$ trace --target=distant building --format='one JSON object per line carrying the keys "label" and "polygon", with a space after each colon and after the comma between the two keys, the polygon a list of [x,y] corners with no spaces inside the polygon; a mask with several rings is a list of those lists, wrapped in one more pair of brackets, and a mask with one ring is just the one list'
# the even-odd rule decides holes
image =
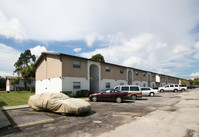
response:
{"label": "distant building", "polygon": [[35,64],[36,70],[36,94],[40,94],[46,92],[74,91],[73,92],[75,95],[77,90],[85,89],[93,92],[97,92],[102,89],[108,88],[112,88],[118,85],[131,84],[135,85],[139,85],[143,87],[151,87],[164,86],[165,84],[174,83],[178,84],[180,79],[173,77],[164,75],[138,69],[118,65],[104,62],[95,61],[91,59],[84,58],[65,54],[50,52],[43,52],[36,62]]}
{"label": "distant building", "polygon": [[[24,82],[28,80],[23,79],[22,77],[12,76],[6,76],[6,91],[14,91],[15,89],[15,85],[18,91],[19,89],[20,91],[23,90],[28,90],[24,88],[26,87],[25,86]],[[14,79],[17,78],[19,79],[19,84],[13,85],[11,84],[11,80]],[[32,79],[32,87],[34,91],[35,88],[35,79]],[[30,88],[30,83],[29,85],[27,81],[27,88]]]}

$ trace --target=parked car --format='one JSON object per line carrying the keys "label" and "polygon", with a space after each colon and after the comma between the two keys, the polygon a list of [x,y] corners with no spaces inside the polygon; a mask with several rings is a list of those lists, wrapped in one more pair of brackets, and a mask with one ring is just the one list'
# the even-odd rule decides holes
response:
{"label": "parked car", "polygon": [[140,86],[136,85],[119,85],[114,88],[115,89],[116,89],[122,92],[128,92],[129,99],[130,97],[133,101],[134,100],[142,98],[142,92]]}
{"label": "parked car", "polygon": [[98,93],[91,94],[89,97],[90,101],[94,101],[95,102],[99,100],[104,101],[116,101],[117,103],[121,103],[123,100],[128,99],[128,93],[126,92],[121,92],[115,89],[105,89],[103,90],[102,90]]}
{"label": "parked car", "polygon": [[177,84],[171,84],[167,85],[163,86],[165,87],[160,87],[157,89],[161,92],[167,91],[171,91],[176,92],[181,90],[179,85]]}
{"label": "parked car", "polygon": [[40,110],[47,111],[45,110],[51,111],[56,113],[69,114],[73,114],[80,115],[86,113],[87,113],[91,110],[91,106],[89,102],[86,101],[81,99],[71,98],[68,96],[62,93],[54,93],[46,92],[48,93],[37,94],[39,95],[34,95],[30,96],[28,103],[30,107],[37,111],[42,111]]}
{"label": "parked car", "polygon": [[188,86],[187,89],[193,89],[198,88],[196,86],[192,85],[193,86]]}
{"label": "parked car", "polygon": [[180,90],[182,91],[186,91],[187,90],[187,86],[185,85],[180,85]]}
{"label": "parked car", "polygon": [[149,87],[141,87],[142,95],[145,96],[154,96],[158,94],[159,93],[157,89],[153,89]]}

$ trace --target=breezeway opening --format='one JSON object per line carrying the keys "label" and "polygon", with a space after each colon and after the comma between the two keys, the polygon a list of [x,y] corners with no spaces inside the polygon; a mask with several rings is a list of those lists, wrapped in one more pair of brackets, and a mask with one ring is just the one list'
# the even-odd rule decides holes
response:
{"label": "breezeway opening", "polygon": [[90,91],[93,93],[95,93],[99,91],[99,67],[96,65],[92,64],[91,66],[90,64],[90,70],[89,68],[90,73],[89,71],[90,75]]}

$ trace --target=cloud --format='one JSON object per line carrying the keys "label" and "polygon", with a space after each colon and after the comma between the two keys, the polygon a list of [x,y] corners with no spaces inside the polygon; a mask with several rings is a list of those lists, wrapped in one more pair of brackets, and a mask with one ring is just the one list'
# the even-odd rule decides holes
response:
{"label": "cloud", "polygon": [[15,70],[15,69],[14,65],[16,61],[17,61],[19,57],[21,52],[20,51],[13,48],[4,44],[0,43],[0,63],[1,61],[0,66],[1,70],[0,72],[0,76],[12,75],[14,70]]}
{"label": "cloud", "polygon": [[[122,38],[120,42],[113,44],[109,44],[110,46],[102,48],[97,49],[91,52],[87,52],[81,53],[81,56],[89,58],[93,55],[99,53],[100,53],[105,57],[105,61],[108,62],[118,64],[135,68],[138,68],[147,70],[160,73],[172,75],[177,75],[180,69],[182,71],[186,68],[191,67],[193,62],[194,62],[191,58],[191,56],[194,52],[194,50],[191,50],[191,47],[189,47],[178,45],[170,45],[161,41],[159,41],[155,35],[148,33],[144,33],[137,36],[133,37],[127,39],[126,37]],[[110,41],[110,42],[114,39],[111,39]]]}
{"label": "cloud", "polygon": [[197,73],[193,73],[189,76],[195,77],[199,77],[199,72],[195,72]]}
{"label": "cloud", "polygon": [[24,29],[21,24],[17,18],[13,18],[9,19],[0,11],[0,35],[2,35],[6,37],[7,38],[13,38],[17,40],[27,39],[27,36],[24,30]]}
{"label": "cloud", "polygon": [[193,81],[194,78],[198,78],[199,76],[199,72],[194,72],[196,73],[192,73],[189,75],[184,75],[183,77],[187,79],[192,79]]}
{"label": "cloud", "polygon": [[83,49],[80,48],[76,48],[72,50],[75,52],[79,52]]}
{"label": "cloud", "polygon": [[39,57],[40,56],[42,52],[47,52],[47,51],[46,47],[38,45],[36,47],[32,48],[30,48],[31,54],[36,55],[34,56]]}
{"label": "cloud", "polygon": [[[198,42],[198,37],[199,5],[199,1],[177,0],[151,0],[150,2],[146,2],[146,0],[126,0],[125,2],[122,0],[99,0],[95,1],[89,0],[85,0],[81,2],[77,0],[70,1],[66,0],[48,1],[50,0],[37,0],[31,1],[21,0],[21,3],[17,0],[7,1],[0,0],[0,8],[4,16],[7,15],[3,19],[8,25],[10,21],[15,23],[10,23],[20,29],[13,29],[7,37],[14,37],[18,38],[28,36],[29,39],[45,41],[56,41],[79,40],[84,40],[87,44],[88,47],[94,51],[81,53],[81,56],[90,57],[94,54],[100,53],[105,56],[105,61],[117,64],[126,65],[134,67],[140,67],[147,70],[152,70],[156,72],[160,72],[170,74],[178,74],[196,65],[199,60],[199,48],[198,44],[193,45]],[[105,45],[100,48],[97,44],[98,40]],[[36,6],[38,10],[34,10]],[[15,19],[15,21],[10,20]]]}
{"label": "cloud", "polygon": [[[19,3],[18,0],[8,1],[1,0],[0,3],[0,9],[11,17],[16,17],[23,25],[30,39],[39,40],[69,40],[86,39],[88,46],[92,46],[94,41],[108,35],[114,35],[120,32],[128,36],[133,37],[145,32],[157,35],[160,40],[172,42],[185,42],[193,37],[189,36],[191,31],[194,29],[197,24],[199,16],[198,2],[183,0],[161,0],[163,1],[156,0],[152,0],[148,3],[144,0],[128,0],[124,2],[121,0],[109,0],[109,3],[105,0],[91,1],[93,0],[84,0],[84,2],[80,2],[77,0],[70,1],[66,0],[48,1],[50,0],[39,0],[29,1],[23,0]],[[38,10],[34,10],[36,6]]]}
{"label": "cloud", "polygon": [[93,43],[97,41],[103,40],[103,36],[102,36],[97,33],[92,33],[88,35],[87,35],[85,39],[86,42],[88,46],[89,47],[93,46]]}

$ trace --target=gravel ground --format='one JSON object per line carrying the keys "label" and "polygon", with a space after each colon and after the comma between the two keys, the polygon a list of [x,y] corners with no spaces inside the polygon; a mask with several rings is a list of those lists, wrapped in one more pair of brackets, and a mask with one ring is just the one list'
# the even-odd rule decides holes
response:
{"label": "gravel ground", "polygon": [[[199,95],[199,90],[195,89],[194,91],[179,92],[177,93],[169,92],[161,93],[155,97],[142,97],[144,98],[139,100],[133,101],[129,100],[122,103],[108,102],[90,102],[93,110],[89,114],[81,116],[72,116],[62,117],[60,114],[59,117],[55,116],[51,116],[47,115],[49,117],[53,120],[20,127],[14,127],[7,129],[0,129],[0,135],[21,137],[22,136],[50,136],[48,137],[54,136],[59,137],[57,136],[64,137],[81,137],[100,136],[98,135],[107,136],[113,135],[115,136],[119,135],[116,131],[122,126],[130,124],[135,123],[140,119],[144,119],[147,116],[153,114],[154,117],[156,111],[164,110],[165,114],[170,114],[170,112],[175,112],[179,110],[179,106],[176,104],[182,103],[183,100],[191,100],[194,98],[184,98],[184,93],[187,94],[198,91]],[[7,112],[13,120],[13,124],[18,125],[16,121],[24,115],[26,115],[22,113],[19,115],[20,112],[9,110]],[[183,136],[188,137],[195,134],[196,131],[188,128]],[[25,111],[34,112],[30,108],[21,110]],[[124,133],[132,129],[132,126],[131,128],[125,131],[123,131]],[[140,132],[143,132],[141,126]],[[48,119],[45,114],[45,119]],[[29,114],[30,116],[35,114]],[[132,137],[132,134],[128,135]],[[43,113],[39,115],[44,115]],[[119,136],[124,136],[123,134]]]}

